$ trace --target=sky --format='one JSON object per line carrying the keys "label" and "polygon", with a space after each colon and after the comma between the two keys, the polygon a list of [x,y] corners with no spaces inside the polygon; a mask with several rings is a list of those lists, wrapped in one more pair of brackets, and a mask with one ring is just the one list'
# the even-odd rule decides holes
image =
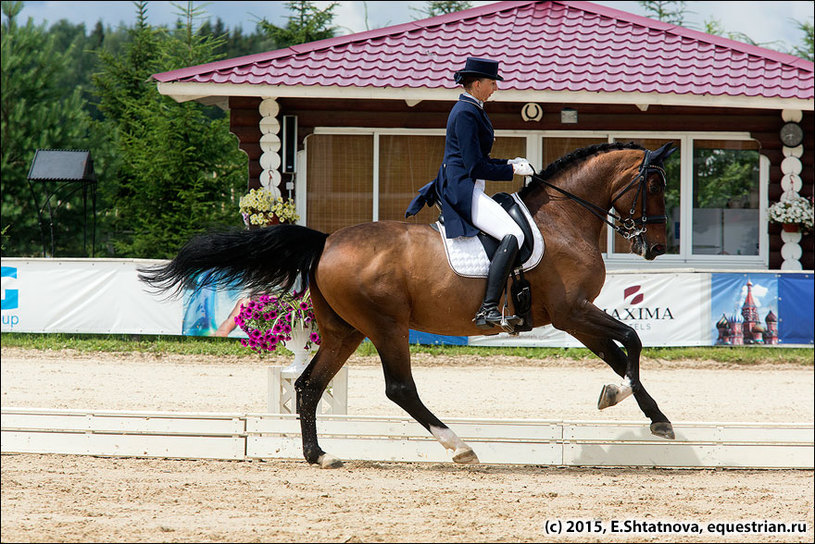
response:
{"label": "sky", "polygon": [[[812,21],[814,1],[686,1],[686,27],[701,30],[705,21],[715,17],[728,32],[741,32],[761,44],[777,43],[771,47],[786,50],[802,43],[802,34],[797,28],[796,21]],[[88,31],[101,19],[105,25],[116,27],[121,23],[131,26],[135,19],[135,8],[132,1],[26,1],[17,22],[23,23],[30,17],[37,23],[52,24],[63,18],[75,24],[84,22]],[[422,17],[416,10],[425,8],[425,1],[340,1],[335,11],[334,25],[338,26],[340,35],[409,22]],[[228,28],[242,27],[244,33],[254,32],[257,19],[264,18],[275,24],[284,25],[289,14],[284,1],[211,1],[207,2],[194,2],[195,6],[202,7],[211,19],[221,18]],[[178,16],[178,9],[173,5],[186,2],[150,1],[148,5],[148,21],[155,26],[174,23]],[[596,3],[638,15],[647,15],[638,1],[600,1]],[[325,7],[331,2],[315,1],[316,6]],[[474,7],[494,2],[472,1]]]}

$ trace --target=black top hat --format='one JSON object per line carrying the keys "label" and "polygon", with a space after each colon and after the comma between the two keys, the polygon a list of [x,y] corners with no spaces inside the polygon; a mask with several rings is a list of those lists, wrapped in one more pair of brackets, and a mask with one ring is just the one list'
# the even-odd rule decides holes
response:
{"label": "black top hat", "polygon": [[499,62],[493,60],[480,58],[468,57],[466,60],[465,67],[454,74],[456,84],[460,84],[465,76],[473,76],[487,78],[495,80],[503,81],[503,77],[498,74],[498,70]]}

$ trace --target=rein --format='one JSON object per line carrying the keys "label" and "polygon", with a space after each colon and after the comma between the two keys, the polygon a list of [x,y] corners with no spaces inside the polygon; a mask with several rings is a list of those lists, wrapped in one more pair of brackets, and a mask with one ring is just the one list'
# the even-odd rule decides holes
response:
{"label": "rein", "polygon": [[[646,203],[647,179],[650,174],[655,172],[659,174],[663,182],[667,186],[665,170],[660,166],[650,164],[652,151],[646,150],[645,155],[639,169],[638,173],[612,201],[611,206],[638,183],[637,191],[630,210],[628,218],[624,218],[613,211],[604,209],[547,181],[537,174],[533,174],[532,178],[541,183],[558,191],[581,205],[608,225],[625,239],[630,239],[647,231],[646,224],[665,224],[668,216],[662,215],[648,217],[646,213]],[[633,218],[640,195],[642,195],[642,212],[639,218]],[[616,223],[608,220],[608,216],[618,222]]]}

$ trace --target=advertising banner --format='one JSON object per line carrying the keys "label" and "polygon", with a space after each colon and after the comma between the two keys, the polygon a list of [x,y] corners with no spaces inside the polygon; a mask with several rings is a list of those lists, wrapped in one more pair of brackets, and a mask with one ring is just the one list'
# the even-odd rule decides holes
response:
{"label": "advertising banner", "polygon": [[[605,285],[594,303],[597,307],[636,331],[645,347],[710,345],[710,333],[705,325],[710,319],[710,274],[688,273],[662,273],[640,274],[619,273],[607,276]],[[583,345],[571,336],[550,326],[544,326],[514,338],[504,334],[494,337],[471,337],[470,345],[512,345],[577,347]]]}
{"label": "advertising banner", "polygon": [[795,273],[755,273],[715,273],[711,280],[711,332],[714,345],[790,345],[813,344],[813,274]]}
{"label": "advertising banner", "polygon": [[246,337],[245,333],[236,326],[234,318],[239,314],[241,305],[250,301],[238,287],[217,289],[211,286],[200,287],[202,277],[198,278],[199,288],[184,291],[182,300],[184,309],[182,327],[182,334],[186,336],[195,336]]}
{"label": "advertising banner", "polygon": [[[2,332],[133,334],[245,337],[245,333],[235,326],[234,317],[248,299],[240,289],[204,287],[183,292],[180,297],[152,293],[138,278],[138,269],[167,261],[96,259],[4,259],[2,263]],[[813,273],[762,272],[724,273],[665,272],[644,274],[624,272],[608,273],[604,287],[594,303],[598,308],[635,330],[645,347],[721,345],[813,345]],[[506,334],[470,337],[441,336],[411,331],[410,343],[504,346],[582,347],[575,338],[548,325],[512,337]]]}
{"label": "advertising banner", "polygon": [[717,273],[711,277],[711,320],[709,324],[711,336],[715,345],[754,345],[758,344],[771,345],[778,344],[778,279],[775,274]]}
{"label": "advertising banner", "polygon": [[779,344],[813,344],[815,335],[814,328],[815,284],[812,274],[795,273],[780,275],[778,289]]}
{"label": "advertising banner", "polygon": [[148,293],[145,285],[138,280],[137,268],[156,264],[157,261],[84,259],[2,259],[2,332],[96,333],[117,334],[182,334],[182,305],[180,300],[166,300]]}

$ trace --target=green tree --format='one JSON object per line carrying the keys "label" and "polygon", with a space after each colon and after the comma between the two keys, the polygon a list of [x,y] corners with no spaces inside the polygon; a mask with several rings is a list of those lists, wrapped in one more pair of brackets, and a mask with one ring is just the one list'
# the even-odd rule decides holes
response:
{"label": "green tree", "polygon": [[241,223],[237,201],[244,192],[248,175],[246,156],[239,150],[236,138],[229,133],[228,120],[222,115],[214,121],[207,113],[208,108],[196,102],[178,103],[158,93],[155,83],[149,80],[150,74],[218,60],[215,49],[223,44],[223,38],[203,34],[193,25],[202,12],[188,3],[186,8],[181,8],[182,24],[172,32],[153,29],[147,22],[146,2],[137,5],[137,23],[132,32],[132,40],[120,55],[103,53],[101,70],[94,78],[98,88],[100,105],[117,143],[121,162],[117,184],[114,188],[116,205],[110,212],[116,218],[112,244],[119,256],[150,258],[170,258],[192,234],[215,225],[237,225]]}
{"label": "green tree", "polygon": [[696,181],[694,193],[694,207],[709,208],[724,208],[732,201],[748,198],[751,190],[758,184],[758,152],[749,150],[705,149],[697,149],[694,158],[694,177]]}
{"label": "green tree", "polygon": [[815,61],[815,29],[813,25],[813,18],[808,21],[797,21],[796,23],[800,31],[804,34],[802,38],[802,43],[794,47],[790,54],[806,59],[810,61]]}
{"label": "green tree", "polygon": [[647,15],[663,22],[680,26],[684,25],[686,8],[684,0],[645,0],[639,2],[646,12]]}
{"label": "green tree", "polygon": [[335,37],[336,27],[332,26],[334,15],[333,11],[338,4],[334,2],[321,10],[312,1],[291,1],[286,3],[287,9],[294,14],[288,17],[288,24],[284,27],[280,27],[271,23],[264,18],[258,21],[258,28],[275,41],[276,48],[283,48],[295,45]]}
{"label": "green tree", "polygon": [[418,19],[433,17],[453,13],[472,8],[472,3],[468,1],[426,1],[424,7],[420,9],[410,8],[413,11],[419,14]]}
{"label": "green tree", "polygon": [[[71,79],[69,72],[76,52],[75,32],[67,32],[65,41],[58,43],[59,33],[48,33],[44,25],[36,26],[30,18],[24,26],[17,25],[17,17],[23,6],[22,2],[3,2],[1,10],[5,18],[2,24],[2,102],[0,109],[2,142],[1,146],[0,171],[2,190],[2,222],[7,233],[4,250],[8,255],[25,256],[41,255],[45,247],[50,254],[50,237],[41,229],[40,216],[46,205],[46,195],[58,188],[53,182],[29,182],[27,175],[36,150],[49,148],[70,149],[87,149],[91,121],[84,109],[80,88],[65,87]],[[54,210],[56,255],[65,256],[84,255],[82,235],[83,215],[82,196],[74,190],[79,187],[63,186],[49,202]]]}

